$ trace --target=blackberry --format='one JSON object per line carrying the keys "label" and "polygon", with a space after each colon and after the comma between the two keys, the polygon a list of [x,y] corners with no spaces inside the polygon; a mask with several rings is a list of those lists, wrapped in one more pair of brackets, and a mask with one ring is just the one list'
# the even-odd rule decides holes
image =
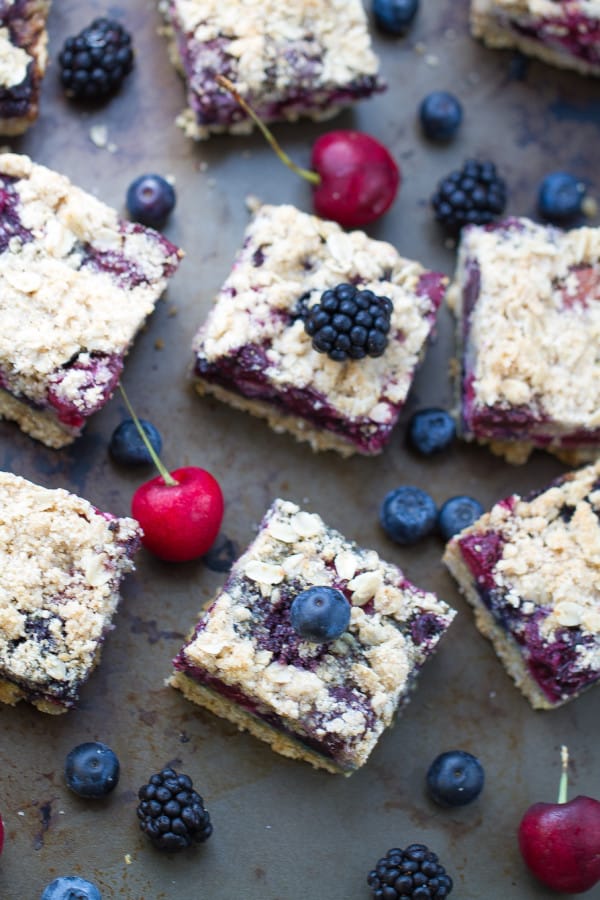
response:
{"label": "blackberry", "polygon": [[350,284],[343,283],[322,293],[321,300],[308,309],[306,305],[308,297],[303,297],[300,304],[306,332],[312,339],[312,346],[317,352],[325,353],[333,360],[361,359],[368,355],[372,357],[380,357],[386,349],[393,303],[389,298],[375,295],[373,291],[365,289],[361,290]]}
{"label": "blackberry", "polygon": [[439,182],[437,189],[431,200],[436,219],[451,233],[458,233],[463,226],[470,224],[484,225],[490,223],[503,212],[506,204],[507,194],[505,181],[497,174],[495,165],[489,161],[467,160],[460,171],[454,171]]}
{"label": "blackberry", "polygon": [[192,780],[185,774],[178,774],[171,768],[164,768],[158,773],[151,776],[148,783],[140,788],[138,795],[140,802],[137,809],[141,829],[158,849],[169,851],[176,851],[207,840],[213,832],[209,814],[204,807],[202,798],[193,789]]}
{"label": "blackberry", "polygon": [[133,66],[133,51],[131,45],[131,36],[119,22],[106,18],[97,18],[77,35],[67,38],[58,57],[61,80],[67,96],[77,99],[98,100],[115,92]]}
{"label": "blackberry", "polygon": [[409,900],[442,900],[451,894],[453,884],[452,880],[438,860],[437,855],[421,844],[412,844],[404,850],[396,848],[389,850],[387,854],[377,862],[376,866],[368,875],[367,882],[372,891],[372,896],[378,900]]}

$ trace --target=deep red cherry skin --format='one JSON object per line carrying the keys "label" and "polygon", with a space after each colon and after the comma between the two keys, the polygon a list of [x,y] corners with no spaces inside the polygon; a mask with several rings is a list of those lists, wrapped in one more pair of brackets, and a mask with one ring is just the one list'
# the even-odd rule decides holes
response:
{"label": "deep red cherry skin", "polygon": [[537,803],[528,808],[520,824],[518,834],[519,848],[528,867],[541,882],[555,891],[574,894],[586,892],[600,880],[600,802],[587,796],[578,796],[566,803]]}
{"label": "deep red cherry skin", "polygon": [[170,473],[179,484],[173,486],[167,485],[161,475],[141,485],[134,494],[132,500],[132,514],[142,527],[144,534],[142,540],[145,547],[162,560],[176,562],[188,561],[204,555],[214,543],[221,525],[224,507],[223,497],[219,484],[209,472],[197,467],[183,467]]}
{"label": "deep red cherry skin", "polygon": [[314,207],[318,215],[336,222],[345,228],[361,228],[383,215],[391,205],[397,193],[401,180],[399,167],[386,148],[379,142],[365,133],[349,130],[339,130],[324,134],[314,143],[311,158],[311,168],[319,174],[321,181],[314,189]]}

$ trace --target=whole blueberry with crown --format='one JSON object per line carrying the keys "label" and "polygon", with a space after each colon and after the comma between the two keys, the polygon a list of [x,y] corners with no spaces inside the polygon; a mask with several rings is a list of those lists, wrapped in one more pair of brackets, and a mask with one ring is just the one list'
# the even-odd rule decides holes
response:
{"label": "whole blueberry with crown", "polygon": [[416,16],[419,6],[419,0],[373,0],[373,13],[377,26],[385,33],[396,36],[403,35],[407,32]]}
{"label": "whole blueberry with crown", "polygon": [[538,196],[538,209],[541,216],[548,221],[561,225],[568,225],[582,213],[582,204],[586,191],[584,183],[579,179],[567,172],[557,171],[546,175],[540,184]]}
{"label": "whole blueberry with crown", "polygon": [[434,91],[425,96],[419,107],[419,118],[423,132],[428,139],[435,141],[448,141],[455,136],[461,124],[463,115],[461,103],[456,96],[446,91]]}
{"label": "whole blueberry with crown", "polygon": [[431,533],[435,527],[437,516],[437,506],[429,494],[420,488],[410,485],[403,485],[389,492],[385,497],[380,510],[380,522],[387,535],[396,542],[402,545],[414,544]]}
{"label": "whole blueberry with crown", "polygon": [[342,635],[349,628],[351,613],[350,604],[342,592],[338,589],[327,586],[313,586],[296,595],[290,607],[290,619],[293,628],[299,636],[308,641],[322,643],[334,640]]}
{"label": "whole blueberry with crown", "polygon": [[113,750],[102,742],[85,742],[74,747],[68,754],[65,761],[65,779],[68,786],[72,791],[82,797],[89,798],[100,798],[105,796],[113,790],[118,784],[120,772],[119,760]]}
{"label": "whole blueberry with crown", "polygon": [[96,885],[78,876],[60,876],[45,887],[40,900],[102,900],[101,894]]}
{"label": "whole blueberry with crown", "polygon": [[437,756],[428,769],[426,777],[426,783],[430,797],[439,805],[449,807],[463,806],[472,802],[478,797],[484,787],[485,775],[483,767],[478,758],[464,750],[451,750]]}
{"label": "whole blueberry with crown", "polygon": [[139,175],[129,186],[126,196],[126,204],[130,217],[134,220],[148,227],[159,228],[164,224],[176,205],[176,194],[173,185],[163,176],[153,173]]}

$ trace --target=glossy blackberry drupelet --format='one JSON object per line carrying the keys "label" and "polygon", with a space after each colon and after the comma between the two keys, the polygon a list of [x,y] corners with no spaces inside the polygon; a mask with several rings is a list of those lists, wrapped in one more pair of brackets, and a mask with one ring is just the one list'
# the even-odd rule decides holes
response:
{"label": "glossy blackberry drupelet", "polygon": [[77,99],[98,100],[106,97],[117,91],[124,79],[133,68],[133,53],[130,35],[119,22],[106,18],[97,18],[77,35],[67,38],[58,57],[61,81],[67,96]]}
{"label": "glossy blackberry drupelet", "polygon": [[156,174],[144,174],[135,179],[129,186],[126,196],[126,204],[130,217],[135,221],[152,228],[159,228],[164,224],[176,205],[176,196],[174,188],[163,176]]}
{"label": "glossy blackberry drupelet", "polygon": [[[152,465],[152,458],[133,420],[129,418],[122,421],[113,432],[109,444],[109,452],[113,460],[121,465],[132,466]],[[153,424],[146,420],[140,419],[140,424],[150,444],[158,456],[161,452],[162,446],[162,441],[160,433]]]}
{"label": "glossy blackberry drupelet", "polygon": [[294,598],[290,610],[291,625],[298,635],[308,641],[321,643],[334,640],[347,630],[350,622],[350,604],[342,592],[328,586],[314,586],[303,591]]}
{"label": "glossy blackberry drupelet", "polygon": [[386,349],[393,305],[389,298],[378,296],[369,290],[360,290],[353,285],[343,283],[324,292],[319,302],[307,309],[305,297],[301,298],[299,305],[307,334],[312,337],[312,346],[317,352],[325,353],[332,359],[340,362],[349,359],[359,360],[367,356],[380,357]]}
{"label": "glossy blackberry drupelet", "polygon": [[373,13],[377,26],[384,32],[393,35],[402,35],[406,33],[413,21],[417,13],[419,6],[419,0],[373,0]]}
{"label": "glossy blackberry drupelet", "polygon": [[65,777],[68,787],[75,793],[82,797],[89,798],[97,798],[104,797],[116,787],[119,781],[120,767],[119,760],[111,748],[100,742],[85,742],[73,748],[68,754],[65,761]]}
{"label": "glossy blackberry drupelet", "polygon": [[442,806],[449,807],[466,805],[476,799],[483,789],[485,778],[484,770],[480,761],[470,753],[460,750],[455,750],[442,753],[433,761],[427,772],[426,781],[429,794],[434,802]]}
{"label": "glossy blackberry drupelet", "polygon": [[407,425],[406,438],[409,447],[417,453],[423,456],[428,456],[440,453],[449,447],[456,435],[456,427],[453,417],[446,411],[439,408],[427,408],[416,412],[412,415]]}
{"label": "glossy blackberry drupelet", "polygon": [[151,776],[149,783],[141,787],[138,793],[140,802],[137,808],[137,813],[142,831],[148,836],[156,848],[167,851],[176,851],[189,847],[194,843],[202,843],[210,837],[212,830],[209,813],[204,807],[202,798],[193,789],[192,781],[186,774],[178,774],[171,768],[165,768],[160,772]]}
{"label": "glossy blackberry drupelet", "polygon": [[484,509],[480,502],[475,499],[465,495],[460,495],[447,499],[438,511],[438,528],[443,538],[447,541],[464,529],[470,526],[484,513]]}
{"label": "glossy blackberry drupelet", "polygon": [[457,97],[447,91],[434,91],[427,95],[422,101],[419,108],[419,118],[423,132],[428,139],[435,141],[447,141],[454,137],[458,130],[462,121],[462,106]]}
{"label": "glossy blackberry drupelet", "polygon": [[397,848],[389,850],[385,857],[381,858],[374,869],[368,875],[367,882],[372,892],[372,897],[377,900],[443,900],[450,895],[453,885],[452,880],[438,860],[437,855],[421,844],[412,844],[404,850]]}
{"label": "glossy blackberry drupelet", "polygon": [[393,540],[402,545],[414,544],[432,532],[436,524],[437,512],[437,507],[431,496],[421,489],[416,487],[407,485],[396,488],[386,495],[380,510],[380,522],[387,535]]}
{"label": "glossy blackberry drupelet", "polygon": [[548,174],[541,182],[538,195],[538,209],[541,216],[549,222],[561,225],[570,223],[582,214],[582,203],[586,192],[585,185],[578,179],[569,173],[559,171]]}
{"label": "glossy blackberry drupelet", "polygon": [[78,876],[60,876],[46,886],[41,896],[41,900],[102,900],[100,891],[94,884]]}
{"label": "glossy blackberry drupelet", "polygon": [[470,224],[484,225],[490,223],[504,212],[507,196],[506,182],[497,174],[495,165],[489,161],[467,160],[461,170],[454,171],[441,180],[431,200],[436,220],[441,223],[448,232],[456,235],[463,226]]}

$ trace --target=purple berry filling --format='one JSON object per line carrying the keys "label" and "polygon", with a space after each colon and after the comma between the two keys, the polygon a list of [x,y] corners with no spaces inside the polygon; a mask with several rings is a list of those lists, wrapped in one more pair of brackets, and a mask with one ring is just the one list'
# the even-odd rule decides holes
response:
{"label": "purple berry filling", "polygon": [[[131,258],[112,250],[101,250],[88,243],[83,245],[84,257],[81,264],[81,268],[91,268],[97,271],[107,273],[117,281],[120,287],[131,290],[140,285],[151,283],[153,276],[147,273]],[[120,227],[122,234],[143,233],[149,237],[153,237],[161,246],[166,256],[177,261],[177,248],[159,233],[136,223],[129,223],[123,222]],[[170,277],[176,270],[178,264],[164,262],[163,267],[163,273],[165,277]]]}
{"label": "purple berry filling", "polygon": [[19,203],[19,197],[15,187],[17,179],[3,174],[0,178],[0,254],[8,250],[11,238],[18,237],[23,244],[33,240],[33,233],[23,226],[17,211]]}
{"label": "purple berry filling", "polygon": [[[81,428],[86,418],[103,407],[117,385],[123,366],[123,355],[113,355],[93,354],[83,361],[79,357],[55,374],[47,395],[48,404],[54,409],[60,422],[69,427]],[[78,387],[77,396],[72,398],[62,395],[59,389],[60,385],[73,369],[86,374],[84,380]],[[93,396],[88,400],[88,393]]]}
{"label": "purple berry filling", "polygon": [[[294,117],[302,113],[328,110],[332,106],[342,106],[385,89],[378,76],[360,75],[342,87],[320,83],[323,67],[322,50],[309,33],[298,41],[288,41],[278,53],[282,65],[274,65],[265,74],[267,78],[261,95],[248,94],[245,98],[264,122]],[[248,118],[233,96],[216,84],[214,77],[218,74],[237,82],[237,61],[235,55],[228,52],[232,39],[225,34],[200,44],[191,34],[182,32],[178,27],[177,16],[171,3],[171,13],[178,35],[178,48],[189,86],[188,100],[200,125],[227,127]],[[286,87],[281,84],[280,68],[286,72]]]}
{"label": "purple berry filling", "polygon": [[[566,696],[574,695],[600,678],[600,671],[581,668],[578,648],[595,644],[594,636],[584,636],[579,627],[561,628],[556,631],[551,641],[541,635],[540,626],[549,613],[548,608],[542,608],[527,616],[509,602],[506,590],[498,585],[495,576],[495,568],[502,554],[504,539],[499,532],[471,533],[458,541],[462,556],[473,577],[480,598],[497,622],[520,646],[524,660],[530,674],[550,701],[556,703]],[[561,515],[568,515],[568,509],[564,506]],[[513,504],[516,498],[508,498]]]}
{"label": "purple berry filling", "polygon": [[600,20],[568,8],[567,4],[563,2],[563,8],[560,15],[540,18],[525,22],[512,21],[509,26],[517,33],[564,54],[574,57],[593,66],[600,66]]}
{"label": "purple berry filling", "polygon": [[[26,117],[36,101],[39,90],[40,77],[33,60],[28,64],[26,74],[22,81],[18,84],[0,88],[0,119],[18,119]],[[0,27],[8,28],[11,42],[13,46],[22,48],[28,51],[32,41],[32,31],[30,21],[36,9],[29,12],[30,0],[16,0],[12,4],[0,3]]]}

